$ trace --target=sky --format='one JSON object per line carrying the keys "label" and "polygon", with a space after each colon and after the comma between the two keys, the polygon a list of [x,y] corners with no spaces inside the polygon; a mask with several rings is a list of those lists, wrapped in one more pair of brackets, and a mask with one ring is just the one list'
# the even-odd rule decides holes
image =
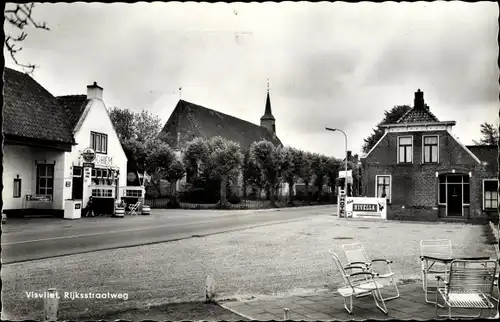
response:
{"label": "sky", "polygon": [[[46,22],[51,31],[27,29],[28,35],[17,58],[24,63],[29,62],[38,65],[32,77],[54,95],[85,94],[87,85],[97,82],[104,90],[104,101],[107,106],[149,111],[166,123],[179,98],[258,124],[264,112],[268,79],[273,113],[276,119],[276,132],[283,143],[303,150],[341,158],[346,152],[342,133],[325,131],[325,127],[342,129],[348,136],[348,149],[360,155],[363,141],[382,118],[385,111],[396,105],[413,105],[414,92],[421,88],[427,105],[440,121],[457,121],[453,132],[467,145],[480,138],[480,124],[487,121],[491,123],[498,121],[498,5],[494,2],[469,3],[436,1],[409,3],[284,2],[280,3],[194,3],[166,2],[125,4],[79,3],[42,3],[35,6],[33,18]],[[5,66],[20,70],[7,55]],[[6,35],[13,29],[6,27]]]}

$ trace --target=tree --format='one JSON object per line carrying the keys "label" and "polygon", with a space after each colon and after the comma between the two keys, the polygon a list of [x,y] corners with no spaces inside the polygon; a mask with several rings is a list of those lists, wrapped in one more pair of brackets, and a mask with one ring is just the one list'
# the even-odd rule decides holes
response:
{"label": "tree", "polygon": [[161,197],[162,194],[161,187],[161,180],[166,178],[168,169],[175,159],[175,155],[174,153],[167,144],[157,139],[151,140],[147,142],[142,142],[135,139],[131,139],[126,141],[122,144],[123,148],[129,151],[134,157],[137,163],[138,171],[144,173],[148,173],[151,179],[149,183],[158,193]]}
{"label": "tree", "polygon": [[373,130],[374,132],[368,137],[364,139],[364,143],[362,147],[362,151],[367,154],[371,149],[380,139],[383,135],[385,131],[382,127],[382,125],[395,123],[406,113],[412,108],[407,105],[399,105],[394,107],[388,111],[384,111],[384,116],[383,120],[379,122]]}
{"label": "tree", "polygon": [[297,169],[294,163],[294,158],[297,153],[296,149],[289,147],[283,147],[279,148],[281,155],[282,161],[280,175],[281,179],[288,184],[289,196],[288,201],[289,205],[293,203],[293,191],[294,185],[297,180]]}
{"label": "tree", "polygon": [[187,180],[192,182],[195,177],[199,176],[201,170],[200,167],[202,160],[206,160],[208,156],[208,144],[206,140],[202,137],[198,137],[187,143],[186,149],[183,155],[183,163],[185,167],[188,176]]}
{"label": "tree", "polygon": [[315,153],[313,154],[312,155],[311,164],[314,175],[314,186],[316,186],[318,190],[318,200],[322,197],[323,187],[325,183],[326,175],[326,164],[327,160],[326,156]]}
{"label": "tree", "polygon": [[109,110],[108,112],[117,134],[121,142],[124,142],[132,139],[132,138],[136,139],[135,131],[136,127],[136,121],[134,113],[127,109],[121,109],[114,107]]}
{"label": "tree", "polygon": [[250,152],[251,160],[257,165],[265,179],[266,184],[266,188],[268,189],[271,202],[271,206],[277,207],[275,200],[275,188],[279,181],[279,177],[280,167],[282,162],[281,155],[272,143],[268,141],[264,140],[259,142],[254,142],[250,147]]}
{"label": "tree", "polygon": [[336,184],[339,172],[340,167],[340,163],[341,161],[331,157],[328,157],[326,161],[325,167],[328,184],[332,191],[331,197],[333,198],[335,194]]}
{"label": "tree", "polygon": [[312,167],[312,153],[308,152],[302,152],[302,157],[300,160],[301,162],[299,174],[300,178],[303,180],[305,187],[305,191],[307,203],[310,204],[309,191],[309,186],[313,178],[314,171]]}
{"label": "tree", "polygon": [[[45,22],[37,22],[33,17],[33,10],[36,4],[32,3],[23,4],[15,3],[6,3],[4,13],[5,21],[14,29],[20,33],[15,34],[13,33],[6,33],[4,43],[5,47],[9,53],[15,64],[21,67],[31,75],[37,67],[36,65],[29,63],[25,64],[20,62],[17,58],[17,54],[23,49],[21,45],[28,35],[25,30],[29,27],[32,27],[36,29],[49,30]],[[9,27],[4,29],[10,29]]]}
{"label": "tree", "polygon": [[480,131],[482,136],[478,143],[478,141],[473,141],[475,145],[498,145],[499,135],[499,131],[498,126],[496,127],[492,124],[486,122],[480,125],[481,130]]}
{"label": "tree", "polygon": [[177,182],[182,179],[186,171],[183,163],[180,160],[174,159],[168,168],[165,174],[165,179],[170,182],[171,189],[171,193],[170,193],[172,197],[171,202],[171,206],[175,208],[179,207],[179,199],[177,193]]}
{"label": "tree", "polygon": [[158,138],[158,134],[161,130],[161,119],[158,117],[146,111],[139,112],[134,112],[127,109],[121,109],[114,107],[108,111],[109,114],[118,136],[122,142],[132,139],[142,142],[144,142]]}
{"label": "tree", "polygon": [[219,207],[228,207],[227,196],[227,185],[228,187],[230,177],[237,177],[237,175],[243,162],[243,154],[241,153],[239,144],[225,139],[219,136],[217,136],[208,140],[208,151],[207,158],[203,162],[205,170],[203,171],[208,171],[210,177],[215,179],[220,180],[220,198]]}
{"label": "tree", "polygon": [[265,181],[259,168],[252,159],[250,155],[250,151],[248,149],[244,155],[243,165],[242,169],[243,179],[243,185],[244,197],[248,196],[247,195],[247,187],[259,188],[259,197],[261,192],[264,185]]}

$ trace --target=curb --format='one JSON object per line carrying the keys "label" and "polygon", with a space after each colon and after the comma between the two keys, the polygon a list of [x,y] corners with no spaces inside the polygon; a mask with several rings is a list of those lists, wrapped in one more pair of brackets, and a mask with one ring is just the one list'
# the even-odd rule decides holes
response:
{"label": "curb", "polygon": [[229,311],[248,320],[256,320],[250,317],[240,313],[231,308],[228,307],[223,304],[216,301],[215,304],[216,304],[224,309]]}

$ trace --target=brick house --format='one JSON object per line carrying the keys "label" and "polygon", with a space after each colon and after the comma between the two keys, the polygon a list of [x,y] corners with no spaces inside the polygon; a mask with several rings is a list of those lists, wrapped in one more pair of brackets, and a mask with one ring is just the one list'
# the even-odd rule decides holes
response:
{"label": "brick house", "polygon": [[388,219],[433,220],[479,221],[487,219],[491,215],[497,215],[498,203],[498,148],[489,146],[464,146],[452,132],[455,121],[439,121],[424,103],[423,93],[419,90],[415,93],[414,106],[394,124],[385,124],[385,134],[362,159],[363,187],[365,196],[387,197],[388,203]]}
{"label": "brick house", "polygon": [[[188,142],[198,137],[209,138],[220,136],[225,139],[233,141],[239,144],[242,152],[247,151],[252,143],[264,140],[270,141],[276,146],[283,146],[276,133],[275,117],[272,114],[270,98],[268,90],[267,95],[264,115],[260,118],[260,125],[255,124],[217,111],[212,109],[183,100],[179,100],[176,106],[159,135],[159,137],[175,150],[178,158],[181,158],[183,152],[187,146]],[[233,192],[241,194],[242,178],[240,174],[239,182],[232,185]],[[178,189],[182,190],[188,178],[184,177],[178,184]]]}

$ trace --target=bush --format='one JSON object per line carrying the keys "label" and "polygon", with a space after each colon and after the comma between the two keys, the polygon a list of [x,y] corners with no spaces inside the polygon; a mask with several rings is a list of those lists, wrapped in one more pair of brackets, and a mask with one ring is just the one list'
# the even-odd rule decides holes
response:
{"label": "bush", "polygon": [[234,205],[235,204],[239,204],[241,202],[241,198],[238,196],[234,194],[231,194],[227,199],[228,202]]}

